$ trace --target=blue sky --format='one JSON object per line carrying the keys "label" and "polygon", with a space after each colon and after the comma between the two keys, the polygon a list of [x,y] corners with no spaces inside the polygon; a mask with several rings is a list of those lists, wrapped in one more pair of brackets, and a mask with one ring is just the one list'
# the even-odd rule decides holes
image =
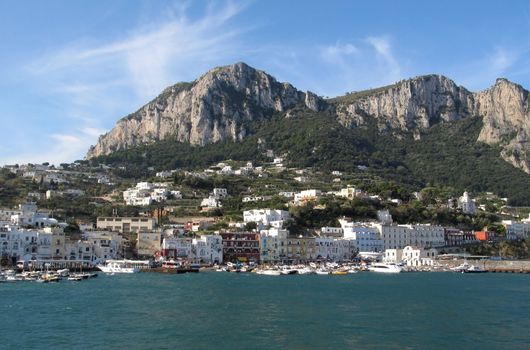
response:
{"label": "blue sky", "polygon": [[191,81],[212,67],[243,61],[303,90],[310,90],[324,96],[334,96],[391,83],[404,78],[431,73],[443,74],[473,91],[484,89],[492,85],[497,77],[505,77],[530,89],[530,1],[319,1],[299,0],[225,1],[111,0],[107,1],[29,0],[3,0],[0,4],[0,116],[2,131],[0,142],[0,164],[50,161],[57,164],[83,158],[89,146],[97,141],[98,135],[111,129],[118,119],[134,111],[154,97],[165,87],[180,81]]}

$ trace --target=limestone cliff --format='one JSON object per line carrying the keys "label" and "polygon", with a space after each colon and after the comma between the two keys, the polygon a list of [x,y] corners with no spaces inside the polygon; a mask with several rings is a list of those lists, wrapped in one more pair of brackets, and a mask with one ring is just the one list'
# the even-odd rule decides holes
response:
{"label": "limestone cliff", "polygon": [[436,75],[429,75],[406,80],[387,87],[347,95],[333,100],[339,120],[344,126],[352,128],[366,124],[371,120],[375,120],[379,130],[393,131],[397,130],[414,132],[420,138],[421,131],[439,122],[449,122],[471,116],[483,116],[483,127],[477,141],[500,146],[502,158],[530,174],[530,120],[528,92],[520,86],[505,79],[497,79],[494,86],[484,91],[473,93],[442,76]]}
{"label": "limestone cliff", "polygon": [[478,115],[483,116],[483,121],[484,125],[479,136],[478,140],[490,144],[499,144],[502,150],[501,154],[504,159],[530,174],[529,160],[530,162],[530,116],[528,96],[528,91],[524,89],[519,85],[513,83],[505,79],[497,79],[495,85],[489,89],[475,94],[475,110]]}
{"label": "limestone cliff", "polygon": [[110,132],[100,137],[96,145],[91,147],[87,154],[87,158],[108,154],[119,150],[123,150],[136,145],[152,143],[167,137],[174,137],[178,141],[201,145],[222,140],[241,140],[247,133],[245,122],[259,118],[276,111],[283,111],[297,105],[303,105],[317,111],[323,102],[319,97],[311,93],[300,92],[288,83],[280,83],[271,76],[261,71],[254,69],[243,63],[238,63],[233,65],[212,69],[192,83],[180,83],[167,89],[155,99],[136,112],[118,121]]}
{"label": "limestone cliff", "polygon": [[341,123],[349,128],[365,124],[368,116],[375,119],[380,130],[395,130],[412,131],[425,129],[441,121],[449,122],[470,116],[473,109],[473,98],[471,93],[464,88],[458,86],[452,81],[440,75],[427,75],[400,82],[390,86],[366,92],[356,93],[337,99],[337,115]]}

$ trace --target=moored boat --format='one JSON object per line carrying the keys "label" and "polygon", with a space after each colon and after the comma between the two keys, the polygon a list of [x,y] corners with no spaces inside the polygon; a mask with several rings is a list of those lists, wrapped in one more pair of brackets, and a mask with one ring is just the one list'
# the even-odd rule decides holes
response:
{"label": "moored boat", "polygon": [[398,265],[394,264],[386,263],[372,263],[368,269],[369,271],[381,273],[401,273],[402,271],[402,267]]}
{"label": "moored boat", "polygon": [[102,271],[109,274],[114,273],[136,273],[140,272],[140,267],[137,265],[140,263],[145,266],[145,262],[141,261],[140,262],[128,260],[109,260],[103,265],[102,263],[96,266]]}

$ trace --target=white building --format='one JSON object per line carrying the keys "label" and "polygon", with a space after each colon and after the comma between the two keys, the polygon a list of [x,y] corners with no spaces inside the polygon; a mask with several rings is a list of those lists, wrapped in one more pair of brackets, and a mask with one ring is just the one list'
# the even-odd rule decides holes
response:
{"label": "white building", "polygon": [[226,197],[228,194],[227,189],[225,188],[214,188],[213,191],[213,196],[218,199]]}
{"label": "white building", "polygon": [[344,232],[342,228],[338,227],[322,227],[321,230],[321,236],[332,237],[344,237]]}
{"label": "white building", "polygon": [[503,220],[502,222],[506,229],[507,239],[524,239],[530,237],[530,213],[529,218],[519,221],[507,220]]}
{"label": "white building", "polygon": [[48,214],[37,211],[37,204],[30,202],[28,203],[24,203],[19,205],[19,210],[10,218],[11,224],[18,226],[29,226],[38,228],[47,227],[53,226],[58,224],[58,222],[55,218],[50,218]]}
{"label": "white building", "polygon": [[169,237],[165,237],[162,242],[161,249],[162,247],[162,256],[168,259],[174,258],[178,258],[187,259],[192,256],[192,238],[188,237],[178,237],[173,236]]}
{"label": "white building", "polygon": [[94,260],[100,260],[115,259],[123,255],[123,237],[117,233],[105,231],[90,231],[82,233],[85,240],[91,242],[93,248]]}
{"label": "white building", "polygon": [[29,260],[37,255],[38,251],[38,231],[19,229],[13,226],[5,226],[0,228],[0,256],[10,259],[14,262],[18,260]]}
{"label": "white building", "polygon": [[324,259],[333,261],[337,262],[350,260],[356,255],[357,251],[357,246],[354,239],[337,238],[329,237],[315,237],[315,247],[316,255],[317,259]]}
{"label": "white building", "polygon": [[146,206],[150,205],[154,202],[161,202],[167,200],[172,193],[167,189],[167,183],[159,183],[139,182],[134,188],[130,188],[123,192],[123,196],[124,200],[127,205]]}
{"label": "white building", "polygon": [[411,266],[415,267],[422,266],[433,266],[435,262],[436,256],[437,258],[437,253],[436,249],[430,248],[432,249],[423,249],[418,247],[408,246],[403,249],[402,254],[402,261],[406,263],[407,266]]}
{"label": "white building", "polygon": [[210,197],[204,198],[201,202],[201,207],[209,209],[213,208],[217,208],[222,206],[220,201],[219,198],[212,196],[208,196]]}
{"label": "white building", "polygon": [[254,222],[258,224],[258,230],[269,226],[278,228],[282,228],[285,222],[291,219],[289,212],[284,210],[260,209],[256,209],[252,210],[248,210],[243,212],[244,223]]}
{"label": "white building", "polygon": [[476,213],[476,207],[474,199],[472,199],[469,195],[467,191],[463,193],[463,196],[459,197],[458,202],[458,208],[460,208],[461,209],[463,213],[470,214],[472,215]]}
{"label": "white building", "polygon": [[401,263],[403,260],[403,249],[386,249],[383,257],[383,261],[387,263]]}
{"label": "white building", "polygon": [[388,225],[377,223],[379,224],[372,224],[373,227],[377,229],[382,240],[384,249],[402,249],[407,246],[414,246],[422,248],[440,247],[445,245],[444,232],[444,227],[424,224],[410,225]]}
{"label": "white building", "polygon": [[193,257],[194,261],[198,263],[215,264],[215,263],[219,264],[223,262],[223,250],[222,237],[219,235],[203,235],[199,238],[194,238],[192,242],[192,247]]}
{"label": "white building", "polygon": [[316,200],[322,196],[322,192],[319,190],[313,189],[309,189],[311,190],[305,190],[295,194],[294,197],[294,203],[298,205],[306,203],[311,201],[315,201]]}
{"label": "white building", "polygon": [[359,252],[383,252],[383,243],[379,232],[376,228],[360,223],[351,222],[344,219],[339,219],[343,232],[344,238],[353,240],[355,246]]}
{"label": "white building", "polygon": [[336,196],[351,199],[361,197],[365,194],[362,190],[354,188],[355,187],[346,187],[348,188],[344,188],[339,191],[334,193],[335,195]]}

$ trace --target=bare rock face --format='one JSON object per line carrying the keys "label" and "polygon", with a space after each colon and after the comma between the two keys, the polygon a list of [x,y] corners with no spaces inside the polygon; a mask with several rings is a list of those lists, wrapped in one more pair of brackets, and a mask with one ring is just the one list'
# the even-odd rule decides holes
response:
{"label": "bare rock face", "polygon": [[475,94],[476,108],[477,114],[483,116],[483,121],[484,125],[479,136],[478,140],[492,145],[498,144],[502,148],[501,156],[507,161],[529,173],[530,173],[529,161],[530,159],[530,117],[528,96],[528,92],[520,86],[502,78],[497,80],[494,86],[486,90]]}
{"label": "bare rock face", "polygon": [[232,140],[239,140],[246,136],[245,122],[261,118],[273,112],[280,112],[301,104],[315,111],[322,107],[323,101],[316,95],[299,91],[289,84],[277,82],[273,77],[261,71],[254,69],[243,63],[238,63],[233,65],[212,69],[193,83],[180,83],[168,88],[154,100],[143,107],[138,111],[118,121],[112,130],[99,138],[98,143],[88,151],[87,158],[91,158],[143,144],[148,144],[169,137],[175,137],[175,141],[188,142],[194,145],[202,145],[227,139]]}
{"label": "bare rock face", "polygon": [[368,116],[375,119],[380,130],[395,130],[412,131],[426,129],[441,121],[449,122],[470,116],[473,109],[473,101],[472,94],[464,88],[458,86],[452,81],[440,75],[427,75],[400,82],[383,89],[377,89],[373,94],[356,99],[352,93],[352,102],[345,105],[338,105],[337,110],[338,118],[342,124],[348,127],[354,127],[365,124]]}

